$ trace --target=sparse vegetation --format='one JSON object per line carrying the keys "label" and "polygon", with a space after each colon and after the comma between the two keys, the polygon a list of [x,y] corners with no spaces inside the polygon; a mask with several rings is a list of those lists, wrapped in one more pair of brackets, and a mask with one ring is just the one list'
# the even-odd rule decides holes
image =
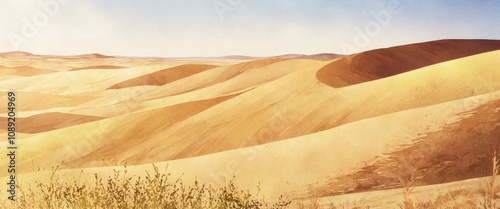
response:
{"label": "sparse vegetation", "polygon": [[474,209],[478,208],[478,204],[477,197],[479,193],[477,190],[463,188],[458,190],[453,191],[449,191],[443,194],[440,191],[437,197],[427,202],[420,202],[417,208],[467,208]]}
{"label": "sparse vegetation", "polygon": [[418,207],[416,201],[412,199],[410,195],[414,188],[413,183],[416,179],[414,172],[410,174],[408,178],[397,177],[400,182],[402,187],[403,193],[403,201],[400,203],[398,203],[398,207],[401,209],[414,209]]}
{"label": "sparse vegetation", "polygon": [[486,187],[484,191],[483,192],[483,199],[482,208],[487,209],[496,209],[498,208],[496,202],[497,197],[498,197],[497,193],[500,192],[500,187],[498,187],[496,180],[499,173],[499,160],[497,156],[496,145],[495,147],[492,142],[493,150],[494,148],[492,159],[492,174],[490,178],[486,181]]}
{"label": "sparse vegetation", "polygon": [[221,187],[216,187],[195,181],[193,186],[186,185],[181,178],[172,180],[169,173],[159,171],[159,168],[153,165],[154,170],[151,174],[147,171],[145,176],[127,176],[127,168],[122,172],[114,170],[114,175],[106,179],[101,178],[95,173],[95,183],[81,183],[79,177],[71,183],[62,183],[58,181],[57,171],[59,167],[53,167],[49,182],[43,183],[37,182],[36,189],[29,188],[26,192],[19,185],[21,196],[13,206],[2,202],[2,208],[25,208],[29,209],[36,208],[58,209],[65,208],[85,208],[142,209],[146,208],[179,209],[250,209],[271,208],[275,209],[286,208],[292,203],[281,196],[276,202],[270,203],[259,197],[259,192],[253,194],[246,190],[238,189],[234,182],[234,178]]}
{"label": "sparse vegetation", "polygon": [[[414,172],[412,172],[409,178],[398,178],[401,184],[403,192],[403,201],[397,204],[400,209],[432,208],[471,208],[494,209],[499,208],[496,201],[498,197],[497,193],[500,192],[500,188],[497,183],[496,180],[499,173],[499,160],[497,155],[497,151],[499,147],[497,141],[491,139],[491,144],[493,152],[492,159],[492,174],[486,181],[486,187],[483,189],[474,190],[466,189],[462,189],[454,191],[450,191],[444,195],[439,192],[439,195],[433,200],[426,202],[418,202],[411,198],[410,195],[414,188],[412,185],[415,180]],[[478,196],[482,198],[482,201],[478,201]]]}

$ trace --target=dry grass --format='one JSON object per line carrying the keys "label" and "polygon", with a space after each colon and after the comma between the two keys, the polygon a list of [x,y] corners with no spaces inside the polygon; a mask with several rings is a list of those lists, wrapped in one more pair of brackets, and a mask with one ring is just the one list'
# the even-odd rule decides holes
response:
{"label": "dry grass", "polygon": [[496,151],[492,152],[494,153],[492,159],[492,175],[486,182],[486,187],[483,192],[483,202],[481,206],[483,206],[480,208],[487,209],[497,209],[498,207],[496,201],[497,197],[498,197],[497,193],[500,192],[500,187],[498,187],[496,180],[499,173],[499,160],[497,156],[497,152]]}
{"label": "dry grass", "polygon": [[[29,188],[26,192],[21,185],[16,185],[22,196],[13,204],[0,202],[1,208],[104,208],[158,208],[175,209],[179,208],[198,209],[228,209],[237,208],[245,209],[274,208],[278,209],[292,207],[291,202],[282,198],[273,203],[260,199],[259,188],[256,194],[252,194],[247,190],[238,189],[234,182],[234,177],[222,187],[214,187],[210,185],[202,184],[196,181],[191,186],[185,185],[181,178],[172,179],[166,168],[164,172],[160,172],[158,167],[153,165],[153,173],[147,172],[145,176],[127,176],[127,167],[122,171],[115,170],[113,175],[106,179],[101,178],[95,174],[94,183],[81,183],[80,179],[81,175],[71,183],[60,183],[57,173],[59,166],[53,168],[49,181],[44,183],[37,182],[35,189]],[[418,179],[416,168],[407,164],[403,165],[404,174],[397,175],[402,188],[402,200],[388,208],[412,209],[421,208],[469,208],[494,209],[499,208],[497,201],[500,188],[496,179],[499,173],[499,159],[496,151],[493,151],[492,162],[492,175],[485,181],[486,186],[475,188],[463,188],[442,193],[437,191],[436,197],[427,201],[418,201],[412,196],[415,188],[414,181]],[[370,208],[370,204],[364,200],[339,203],[321,204],[317,198],[307,201],[300,201],[294,204],[294,208],[305,209],[355,209]]]}
{"label": "dry grass", "polygon": [[418,203],[414,200],[411,197],[411,193],[414,189],[413,184],[416,179],[414,172],[410,174],[408,178],[397,177],[400,182],[402,186],[403,194],[403,201],[400,203],[398,203],[398,207],[401,209],[413,209],[418,208]]}
{"label": "dry grass", "polygon": [[151,208],[174,209],[234,209],[286,208],[291,202],[282,198],[272,204],[259,197],[259,192],[252,194],[247,190],[238,189],[233,178],[222,187],[218,188],[195,181],[192,186],[187,186],[180,178],[172,180],[169,173],[159,171],[158,167],[153,165],[154,169],[152,173],[147,172],[145,176],[127,176],[127,168],[122,172],[114,170],[114,175],[106,179],[100,178],[96,173],[94,183],[80,183],[80,177],[74,179],[72,183],[63,183],[59,182],[57,174],[58,167],[54,167],[49,182],[43,183],[37,182],[36,189],[30,188],[26,191],[22,190],[22,186],[17,187],[22,195],[14,204],[1,203],[3,208],[24,208],[28,209],[37,208],[57,209],[66,208],[135,209]]}
{"label": "dry grass", "polygon": [[500,208],[497,203],[498,196],[497,193],[500,192],[500,188],[497,183],[496,180],[499,173],[499,160],[497,154],[498,147],[494,141],[492,141],[493,152],[492,161],[492,174],[486,182],[486,187],[473,190],[469,189],[462,189],[454,191],[450,191],[444,195],[439,192],[439,195],[433,200],[426,202],[418,202],[411,198],[411,193],[414,188],[412,184],[415,179],[412,174],[409,179],[405,179],[399,178],[402,186],[403,194],[403,198],[402,202],[398,203],[398,208],[403,209],[432,208],[471,208],[492,209],[496,209]]}
{"label": "dry grass", "polygon": [[[433,192],[428,191],[428,197],[435,197],[425,200],[420,200],[416,199],[413,193],[416,188],[414,182],[420,178],[418,175],[418,166],[413,165],[404,160],[400,161],[400,173],[393,174],[399,181],[402,193],[401,200],[391,205],[383,206],[387,208],[412,209],[428,208],[451,209],[496,209],[500,208],[498,203],[500,188],[496,180],[498,176],[500,167],[500,161],[494,148],[493,154],[491,158],[492,164],[491,176],[485,180],[486,186],[482,185],[476,188],[472,187],[462,187],[448,191],[443,193],[438,189]],[[321,204],[317,198],[306,201],[299,201],[294,206],[299,209],[355,209],[368,208],[375,202],[359,201],[339,203]],[[493,145],[493,147],[498,147]]]}

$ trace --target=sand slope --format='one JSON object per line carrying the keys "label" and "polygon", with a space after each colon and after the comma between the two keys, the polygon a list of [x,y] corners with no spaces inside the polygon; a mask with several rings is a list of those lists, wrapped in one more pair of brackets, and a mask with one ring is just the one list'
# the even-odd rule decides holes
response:
{"label": "sand slope", "polygon": [[[394,194],[401,185],[400,179],[418,176],[414,183],[421,195],[435,184],[442,188],[456,188],[457,183],[443,184],[450,182],[477,182],[477,178],[489,175],[491,166],[491,143],[497,141],[500,134],[500,70],[500,41],[476,40],[444,40],[370,51],[324,62],[322,56],[305,58],[295,57],[242,60],[188,60],[110,57],[98,54],[71,57],[41,56],[17,52],[1,55],[1,91],[15,90],[18,95],[19,136],[18,145],[23,157],[17,160],[20,177],[26,183],[46,179],[48,171],[54,165],[61,164],[64,169],[61,174],[77,175],[83,169],[83,179],[92,179],[95,173],[106,176],[126,163],[130,175],[140,175],[154,163],[161,167],[168,166],[173,175],[220,185],[236,173],[239,185],[252,190],[259,182],[265,194],[274,197],[283,193],[299,200],[320,198],[321,203],[342,198],[360,197],[366,194],[380,207],[400,201]],[[0,155],[5,155],[8,150],[0,148]],[[5,178],[6,170],[0,170],[0,176]],[[6,161],[0,161],[0,166],[7,166]],[[0,99],[6,100],[6,94],[1,94]],[[1,108],[0,113],[6,114],[6,108]]]}
{"label": "sand slope", "polygon": [[183,78],[205,71],[213,68],[218,66],[210,65],[197,65],[191,64],[189,65],[183,65],[171,68],[158,71],[154,73],[149,74],[122,82],[109,87],[109,89],[117,89],[143,85],[151,85],[160,86]]}
{"label": "sand slope", "polygon": [[333,62],[317,72],[317,78],[324,83],[337,88],[348,86],[387,77],[417,69],[430,65],[476,54],[500,49],[500,42],[492,40],[443,40],[396,47],[385,49],[379,49],[349,56]]}
{"label": "sand slope", "polygon": [[[16,131],[19,133],[29,133],[31,134],[36,133],[40,133],[60,129],[80,124],[82,124],[103,119],[103,118],[94,116],[76,115],[71,114],[59,113],[53,112],[55,113],[45,113],[24,118],[17,118],[17,124],[20,128]],[[0,116],[0,122],[6,124],[8,119]]]}

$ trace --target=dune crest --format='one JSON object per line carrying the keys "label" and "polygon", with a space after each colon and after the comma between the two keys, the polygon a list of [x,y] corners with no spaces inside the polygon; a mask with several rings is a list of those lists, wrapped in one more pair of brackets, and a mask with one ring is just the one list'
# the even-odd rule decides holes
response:
{"label": "dune crest", "polygon": [[[24,118],[18,118],[17,123],[20,127],[18,131],[20,133],[30,133],[28,134],[40,133],[60,129],[76,125],[82,124],[99,120],[105,119],[101,117],[80,115],[61,113],[54,112],[52,113],[45,113]],[[0,123],[7,123],[7,118],[0,117]]]}
{"label": "dune crest", "polygon": [[218,66],[212,65],[188,64],[186,65],[182,65],[162,70],[146,75],[128,80],[114,85],[107,89],[118,89],[136,86],[146,85],[150,85],[159,86],[170,83],[183,78],[191,76],[198,73],[217,67]]}
{"label": "dune crest", "polygon": [[13,58],[24,57],[35,56],[34,54],[26,52],[18,51],[11,51],[13,52],[8,52],[0,53],[0,57],[7,58]]}
{"label": "dune crest", "polygon": [[348,56],[335,61],[319,70],[316,75],[318,80],[332,87],[339,88],[388,77],[442,62],[482,53],[500,49],[500,41],[496,40],[442,40],[430,42],[422,43],[401,46],[384,49],[379,49]]}

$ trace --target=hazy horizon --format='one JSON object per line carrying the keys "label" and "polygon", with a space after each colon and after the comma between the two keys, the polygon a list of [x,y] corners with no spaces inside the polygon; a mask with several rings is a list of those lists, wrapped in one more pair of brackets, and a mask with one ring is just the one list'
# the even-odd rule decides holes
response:
{"label": "hazy horizon", "polygon": [[115,56],[160,57],[215,57],[235,55],[252,56],[273,56],[287,54],[313,54],[326,53],[345,54],[406,44],[444,39],[500,39],[500,28],[495,26],[500,15],[495,12],[500,10],[500,2],[494,1],[471,2],[466,0],[450,2],[440,1],[427,2],[395,0],[391,1],[358,3],[354,2],[295,0],[276,2],[236,0],[184,1],[171,1],[165,2],[158,0],[145,2],[112,0],[108,1],[42,0],[38,1],[2,1],[0,26],[2,30],[0,45],[0,52],[17,51],[48,55],[75,55],[96,53]]}

